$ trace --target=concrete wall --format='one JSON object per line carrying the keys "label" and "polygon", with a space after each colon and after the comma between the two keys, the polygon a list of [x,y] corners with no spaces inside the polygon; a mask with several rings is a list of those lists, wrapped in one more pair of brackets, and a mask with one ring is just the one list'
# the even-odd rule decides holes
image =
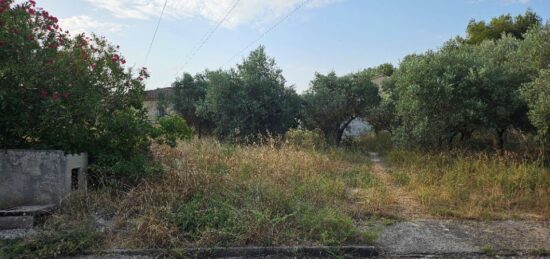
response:
{"label": "concrete wall", "polygon": [[[22,206],[54,204],[59,203],[72,188],[73,180],[79,185],[73,187],[80,189],[86,189],[87,154],[73,155],[65,155],[63,151],[49,150],[0,150],[0,209],[5,209],[13,207]],[[75,177],[72,176],[73,169],[75,169]]]}

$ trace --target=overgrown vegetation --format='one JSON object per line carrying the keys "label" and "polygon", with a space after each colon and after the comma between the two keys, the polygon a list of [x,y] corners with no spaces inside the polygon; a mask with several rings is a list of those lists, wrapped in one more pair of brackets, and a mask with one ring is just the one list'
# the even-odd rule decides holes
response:
{"label": "overgrown vegetation", "polygon": [[[364,154],[333,148],[310,149],[288,144],[283,140],[266,139],[263,143],[254,145],[236,145],[224,144],[210,138],[204,138],[181,142],[176,149],[165,145],[154,145],[153,150],[156,159],[164,166],[166,173],[159,179],[145,181],[128,192],[115,194],[98,191],[73,197],[64,207],[60,214],[51,218],[45,225],[63,227],[56,233],[63,235],[62,229],[97,225],[97,218],[101,217],[110,222],[107,230],[101,234],[102,248],[172,248],[194,246],[294,245],[318,244],[333,245],[359,243],[368,243],[377,236],[376,228],[358,229],[357,221],[366,221],[385,210],[384,197],[388,197],[385,188],[373,175],[369,174],[370,164]],[[17,247],[41,247],[39,251],[57,248],[60,243],[42,243],[40,236],[33,236],[16,244],[15,251],[33,254],[33,250],[21,250]],[[87,245],[83,236],[69,236],[64,242]]]}
{"label": "overgrown vegetation", "polygon": [[[376,237],[376,229],[361,226],[380,215],[399,217],[391,207],[396,201],[388,186],[406,189],[434,216],[476,219],[550,219],[550,171],[548,167],[550,74],[550,24],[542,24],[540,17],[529,11],[523,17],[500,16],[489,23],[472,21],[467,29],[468,37],[449,40],[439,49],[405,57],[398,67],[387,64],[342,76],[316,74],[309,90],[300,96],[286,82],[274,59],[267,56],[262,45],[233,69],[209,71],[195,75],[185,74],[174,82],[174,97],[160,96],[158,106],[162,116],[155,125],[148,121],[143,107],[145,68],[136,73],[126,68],[118,50],[101,37],[71,36],[58,28],[57,19],[35,5],[34,0],[16,6],[9,0],[0,2],[0,129],[0,148],[55,148],[69,152],[89,152],[91,179],[101,187],[86,193],[76,193],[33,235],[22,240],[1,243],[0,257],[48,257],[77,254],[85,250],[121,248],[177,248],[193,246],[300,245],[368,243]],[[342,139],[343,133],[352,121],[361,117],[370,122],[374,132],[355,138]],[[393,183],[371,171],[369,151],[385,155]],[[166,115],[171,101],[177,114]]]}
{"label": "overgrown vegetation", "polygon": [[152,137],[159,137],[174,143],[175,138],[187,135],[185,121],[172,126],[168,133],[164,124],[158,130],[146,118],[146,112],[143,107],[144,93],[143,80],[150,76],[144,67],[136,71],[124,67],[125,61],[116,47],[108,43],[106,39],[94,35],[90,37],[83,34],[72,36],[58,26],[58,19],[36,5],[34,1],[14,5],[12,0],[0,1],[0,115],[0,148],[60,149],[68,153],[88,152],[91,164],[90,171],[94,183],[111,183],[115,181],[125,184],[134,184],[146,176],[158,174],[159,170],[151,160],[149,145]]}
{"label": "overgrown vegetation", "polygon": [[484,22],[472,22],[468,28],[468,35],[466,39],[458,37],[447,42],[439,49],[417,54],[406,56],[392,75],[382,83],[382,100],[379,105],[367,113],[367,120],[371,119],[376,130],[385,130],[392,133],[395,144],[401,147],[428,150],[449,150],[455,148],[457,143],[463,148],[469,147],[466,143],[476,135],[493,135],[493,142],[480,149],[488,149],[492,146],[502,153],[507,146],[507,135],[513,132],[520,132],[528,139],[536,134],[540,141],[539,154],[544,155],[547,143],[546,126],[547,110],[544,103],[548,87],[545,77],[549,62],[548,47],[550,40],[550,24],[541,24],[541,18],[529,11],[524,15],[513,19],[508,15],[493,19],[490,26],[483,30],[498,30],[498,35],[492,32],[481,32],[473,27],[485,26]]}
{"label": "overgrown vegetation", "polygon": [[550,169],[541,165],[510,154],[504,156],[483,153],[473,154],[460,152],[431,154],[409,151],[395,150],[388,153],[388,161],[392,169],[391,173],[397,184],[404,186],[414,194],[420,203],[426,206],[430,213],[437,216],[478,219],[506,219],[515,218],[524,219],[545,220],[550,219]]}

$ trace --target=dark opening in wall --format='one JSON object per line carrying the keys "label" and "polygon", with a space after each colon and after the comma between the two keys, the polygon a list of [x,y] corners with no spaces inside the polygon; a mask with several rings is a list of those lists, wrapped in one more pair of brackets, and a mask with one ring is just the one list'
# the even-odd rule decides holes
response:
{"label": "dark opening in wall", "polygon": [[80,168],[73,168],[71,171],[71,190],[78,190],[79,186],[79,174]]}

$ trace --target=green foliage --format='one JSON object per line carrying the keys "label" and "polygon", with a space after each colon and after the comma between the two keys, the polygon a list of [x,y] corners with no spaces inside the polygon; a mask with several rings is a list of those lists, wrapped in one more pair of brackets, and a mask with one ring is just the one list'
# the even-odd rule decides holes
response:
{"label": "green foliage", "polygon": [[472,47],[451,41],[444,45],[441,50],[436,52],[430,51],[424,54],[407,56],[402,62],[394,75],[395,81],[395,91],[397,96],[396,107],[397,112],[402,124],[394,131],[396,142],[401,145],[431,147],[435,146],[454,131],[467,127],[475,119],[470,116],[477,114],[478,104],[477,100],[470,98],[475,96],[477,82],[475,73],[472,73],[472,68],[479,67],[478,61],[471,55]]}
{"label": "green foliage", "polygon": [[539,135],[544,142],[550,140],[550,69],[545,69],[540,71],[539,77],[532,82],[526,84],[523,89],[522,94],[529,106],[529,118],[532,123],[537,129]]}
{"label": "green foliage", "polygon": [[478,45],[467,45],[458,40],[448,41],[439,51],[429,51],[424,54],[406,56],[394,76],[395,83],[394,92],[397,113],[401,124],[395,131],[395,138],[398,144],[410,146],[420,146],[424,148],[441,147],[446,143],[450,149],[454,137],[461,134],[461,138],[468,138],[475,130],[486,130],[495,132],[499,150],[503,148],[504,135],[509,128],[524,129],[528,130],[530,126],[526,116],[527,108],[519,94],[522,84],[528,81],[534,71],[517,62],[521,41],[511,37],[505,37],[495,42],[488,41]]}
{"label": "green foliage", "polygon": [[44,231],[21,240],[14,241],[7,243],[0,248],[0,258],[52,258],[62,256],[78,255],[84,251],[88,251],[94,248],[98,248],[102,242],[102,234],[92,229],[74,229],[76,230],[52,231]]}
{"label": "green foliage", "polygon": [[335,144],[340,144],[342,137],[344,131],[353,120],[364,115],[367,107],[375,106],[379,101],[378,89],[371,81],[371,77],[366,73],[357,73],[339,77],[333,72],[326,75],[317,73],[314,80],[311,83],[311,87],[303,96],[306,103],[305,109],[308,122],[314,127],[322,130],[328,143]]}
{"label": "green foliage", "polygon": [[383,81],[379,91],[379,95],[381,96],[381,101],[375,106],[367,108],[364,116],[367,121],[371,125],[375,132],[385,131],[392,132],[395,128],[399,126],[400,122],[398,117],[396,113],[396,109],[397,91],[395,91],[395,81],[393,77],[389,77]]}
{"label": "green foliage", "polygon": [[161,117],[158,122],[159,126],[159,134],[160,132],[159,141],[162,143],[168,144],[169,146],[174,147],[177,145],[177,139],[181,140],[190,139],[193,135],[193,130],[189,127],[184,119],[177,115],[172,115],[174,116],[169,116]]}
{"label": "green foliage", "polygon": [[143,71],[139,78],[133,76],[131,71],[125,70],[122,65],[125,61],[118,53],[117,49],[109,44],[102,38],[79,35],[73,38],[58,29],[57,19],[41,9],[34,7],[34,3],[25,3],[21,5],[15,5],[0,13],[0,40],[2,47],[0,54],[0,113],[4,114],[0,120],[0,147],[5,148],[47,148],[60,149],[70,152],[80,152],[87,151],[102,133],[99,129],[98,118],[118,111],[142,109],[142,100],[144,87],[141,81],[147,72]]}
{"label": "green foliage", "polygon": [[524,65],[536,70],[550,68],[550,23],[546,23],[545,25],[533,28],[527,32],[520,48],[520,53],[519,57],[521,61]]}
{"label": "green foliage", "polygon": [[199,115],[197,111],[198,107],[202,106],[207,92],[208,84],[205,74],[198,74],[194,77],[188,73],[184,73],[182,78],[180,78],[173,83],[174,91],[173,101],[175,110],[193,127],[200,137],[205,133],[211,132],[213,125],[211,121],[207,117]]}
{"label": "green foliage", "polygon": [[186,237],[192,241],[196,241],[206,232],[215,232],[220,238],[219,242],[226,243],[233,241],[237,238],[240,231],[243,231],[245,226],[240,222],[237,210],[222,197],[218,196],[211,197],[198,193],[189,202],[176,206],[175,218],[175,222],[179,227]]}
{"label": "green foliage", "polygon": [[[142,105],[144,94],[143,80],[149,76],[143,67],[136,76],[133,70],[124,68],[125,59],[120,56],[117,48],[111,45],[103,38],[81,34],[74,37],[58,28],[57,19],[44,10],[36,7],[34,1],[12,6],[12,1],[2,1],[0,17],[0,111],[0,148],[61,149],[68,153],[87,152],[93,165],[91,173],[97,176],[105,173],[94,170],[102,168],[115,175],[118,167],[131,161],[136,162],[134,157],[146,157],[151,127],[146,119],[146,114]],[[140,168],[147,167],[143,163]]]}
{"label": "green foliage", "polygon": [[280,69],[276,67],[275,61],[267,56],[263,46],[251,52],[248,58],[238,65],[236,70],[206,72],[208,87],[204,103],[198,111],[201,116],[211,119],[215,124],[214,132],[221,138],[234,137],[240,138],[250,136],[272,134],[276,135],[283,134],[290,128],[297,126],[300,106],[300,100],[293,88],[285,87],[285,80]]}
{"label": "green foliage", "polygon": [[159,91],[157,94],[157,111],[158,117],[163,117],[167,115],[168,113],[167,109],[169,104],[167,98],[164,93]]}
{"label": "green foliage", "polygon": [[467,37],[466,42],[470,44],[479,44],[486,40],[496,40],[501,38],[503,34],[508,34],[516,38],[523,39],[523,34],[533,27],[540,25],[542,19],[535,13],[528,9],[523,15],[519,15],[514,18],[509,14],[493,18],[489,23],[482,21],[476,22],[475,20],[471,20],[467,27]]}

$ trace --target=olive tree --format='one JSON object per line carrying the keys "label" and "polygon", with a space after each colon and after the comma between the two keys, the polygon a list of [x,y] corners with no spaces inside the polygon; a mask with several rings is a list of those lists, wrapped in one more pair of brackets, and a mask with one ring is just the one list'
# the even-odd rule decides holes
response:
{"label": "olive tree", "polygon": [[214,131],[220,138],[233,137],[245,137],[260,134],[272,134],[276,135],[283,134],[290,128],[297,126],[300,107],[300,100],[294,89],[286,86],[286,82],[282,74],[282,70],[277,67],[274,59],[267,56],[264,47],[260,46],[238,65],[236,69],[212,71],[206,73],[206,80],[208,85],[205,99],[199,110],[200,115],[211,120],[215,125]]}
{"label": "olive tree", "polygon": [[374,107],[379,101],[378,89],[375,84],[371,82],[371,77],[361,73],[348,75],[339,77],[333,72],[324,75],[317,73],[311,83],[311,87],[307,90],[303,96],[306,103],[305,110],[308,119],[312,122],[313,126],[322,130],[327,141],[332,144],[340,144],[344,131],[353,120],[364,115],[368,107]]}
{"label": "olive tree", "polygon": [[212,122],[205,117],[198,114],[198,109],[203,103],[207,92],[208,84],[204,74],[198,74],[194,77],[188,73],[184,73],[182,77],[177,80],[172,84],[174,88],[173,101],[175,111],[185,119],[195,130],[200,138],[205,132],[211,132]]}

